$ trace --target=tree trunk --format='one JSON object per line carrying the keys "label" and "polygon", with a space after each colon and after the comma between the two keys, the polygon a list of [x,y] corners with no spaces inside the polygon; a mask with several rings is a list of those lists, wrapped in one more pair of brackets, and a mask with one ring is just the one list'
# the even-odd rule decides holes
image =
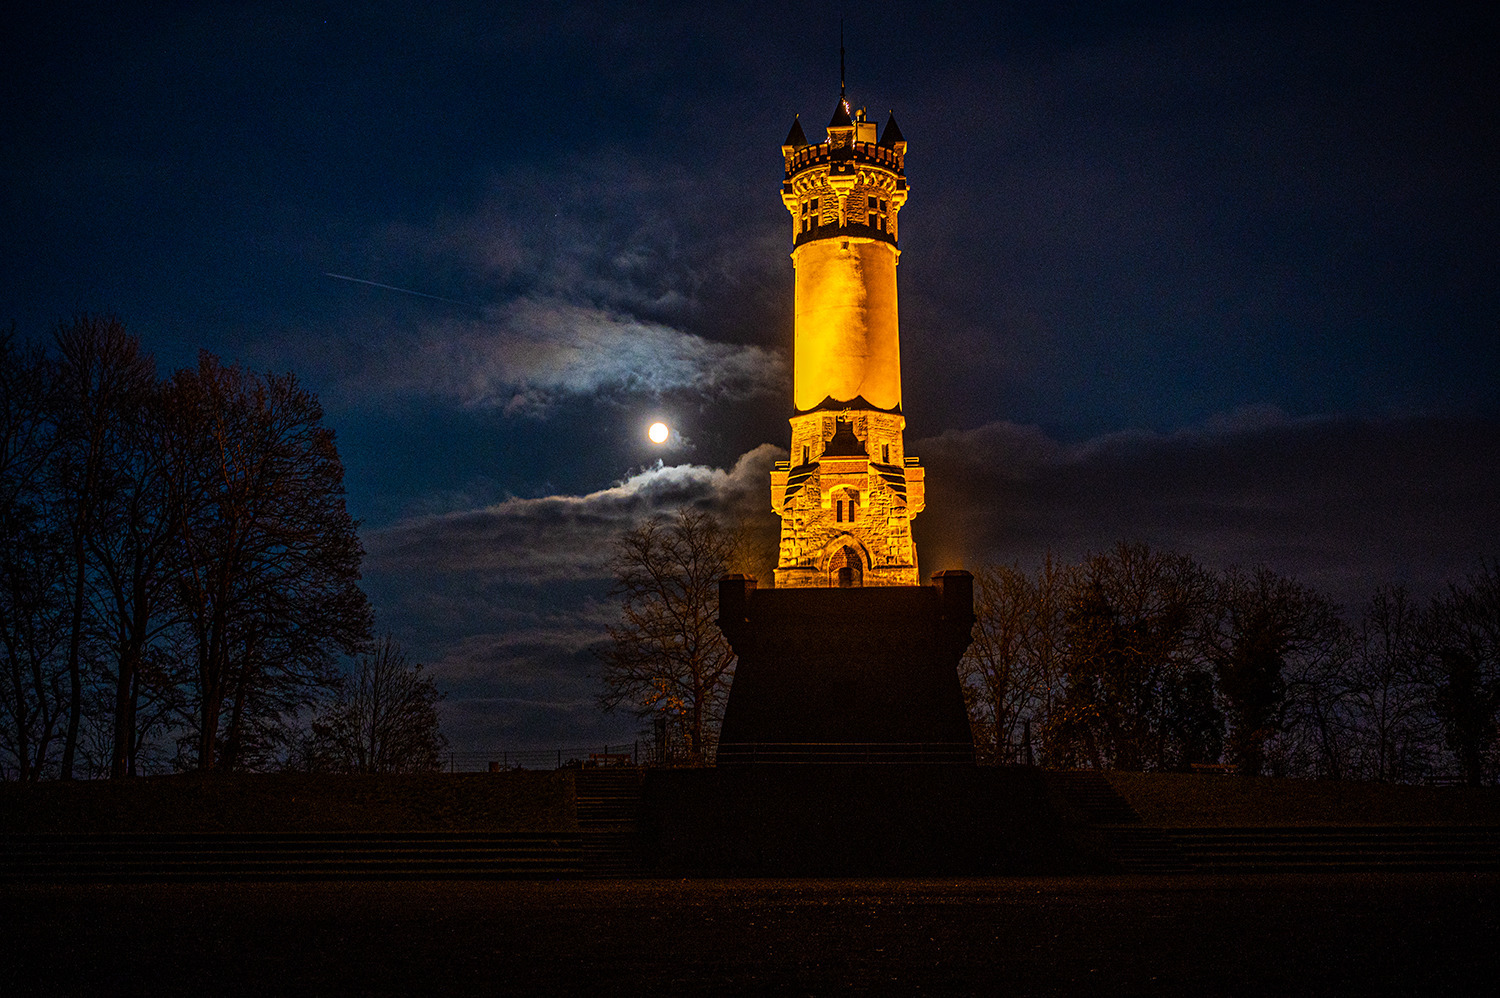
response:
{"label": "tree trunk", "polygon": [[128,775],[135,722],[135,663],[131,652],[121,657],[116,684],[114,710],[114,725],[110,769],[110,778],[119,779]]}
{"label": "tree trunk", "polygon": [[10,683],[14,696],[14,703],[7,706],[13,718],[15,726],[16,750],[20,781],[24,782],[31,779],[29,727],[30,720],[26,706],[25,682],[17,655],[11,654],[10,659]]}
{"label": "tree trunk", "polygon": [[80,661],[85,577],[85,567],[83,531],[86,525],[80,523],[74,537],[75,584],[68,658],[67,663],[70,687],[69,716],[59,777],[63,780],[72,780],[82,702],[81,665]]}
{"label": "tree trunk", "polygon": [[202,650],[199,656],[206,656],[200,667],[200,696],[198,750],[196,768],[201,771],[212,769],[216,760],[218,727],[222,703],[222,694],[220,668],[215,650],[210,647]]}
{"label": "tree trunk", "polygon": [[223,742],[218,767],[226,772],[232,770],[237,763],[240,756],[248,681],[242,674],[235,684],[234,697],[230,712],[229,722]]}
{"label": "tree trunk", "polygon": [[134,767],[139,669],[146,643],[149,613],[142,561],[138,556],[134,564],[129,632],[123,641],[119,659],[115,703],[115,717],[110,776],[115,779],[134,774]]}

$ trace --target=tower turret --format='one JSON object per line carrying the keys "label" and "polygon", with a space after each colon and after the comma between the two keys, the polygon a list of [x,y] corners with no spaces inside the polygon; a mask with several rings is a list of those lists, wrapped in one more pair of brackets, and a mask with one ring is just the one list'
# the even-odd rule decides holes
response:
{"label": "tower turret", "polygon": [[909,520],[924,507],[922,468],[904,453],[897,296],[898,214],[908,193],[904,169],[905,141],[892,115],[881,138],[863,109],[853,110],[842,93],[822,143],[809,144],[797,119],[782,147],[785,170],[781,197],[792,218],[795,279],[794,375],[791,458],[772,473],[772,506],[782,519],[777,586],[916,585],[921,583]]}

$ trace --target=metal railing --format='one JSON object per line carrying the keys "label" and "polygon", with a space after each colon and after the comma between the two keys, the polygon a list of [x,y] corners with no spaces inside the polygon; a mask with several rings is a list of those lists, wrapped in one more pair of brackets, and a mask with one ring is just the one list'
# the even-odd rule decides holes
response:
{"label": "metal railing", "polygon": [[[809,764],[974,764],[974,746],[967,742],[756,742],[718,745],[717,758],[709,764],[728,765],[751,763]],[[514,750],[502,749],[446,753],[444,769],[451,772],[547,771],[568,768],[589,768],[613,766],[667,766],[685,764],[668,753],[660,753],[650,741],[639,741],[567,748]]]}
{"label": "metal railing", "polygon": [[922,742],[902,743],[884,742],[864,743],[842,742],[737,742],[718,746],[718,765],[753,763],[808,764],[973,764],[974,748],[970,742]]}
{"label": "metal railing", "polygon": [[565,748],[524,750],[501,749],[445,753],[444,768],[450,772],[497,772],[517,770],[544,771],[567,768],[578,768],[608,764],[655,765],[656,761],[652,744],[636,741],[630,742]]}

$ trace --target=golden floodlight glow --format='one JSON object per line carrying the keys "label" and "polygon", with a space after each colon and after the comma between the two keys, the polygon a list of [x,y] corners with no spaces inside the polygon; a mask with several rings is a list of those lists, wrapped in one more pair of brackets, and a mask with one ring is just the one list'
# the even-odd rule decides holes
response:
{"label": "golden floodlight glow", "polygon": [[785,171],[779,193],[790,216],[794,272],[793,408],[789,459],[777,462],[771,474],[771,507],[781,518],[781,538],[775,578],[776,587],[861,586],[914,586],[923,583],[910,527],[925,505],[925,473],[916,457],[905,452],[897,289],[899,214],[909,195],[903,160],[908,146],[892,116],[884,131],[841,97],[823,143],[810,144],[798,119],[782,147]]}
{"label": "golden floodlight glow", "polygon": [[655,422],[650,427],[648,431],[648,437],[653,443],[660,444],[664,443],[667,439],[670,432],[668,426],[662,422]]}

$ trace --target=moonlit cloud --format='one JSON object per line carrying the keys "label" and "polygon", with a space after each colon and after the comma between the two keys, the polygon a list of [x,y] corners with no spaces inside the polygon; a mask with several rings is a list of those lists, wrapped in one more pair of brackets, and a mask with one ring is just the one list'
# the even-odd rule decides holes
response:
{"label": "moonlit cloud", "polygon": [[643,321],[626,314],[552,300],[523,299],[493,311],[483,321],[446,323],[426,328],[412,351],[393,358],[379,377],[394,391],[445,397],[463,405],[502,408],[510,413],[537,414],[565,397],[625,392],[659,397],[669,392],[690,391],[714,398],[734,400],[771,393],[784,381],[784,366],[779,356],[757,347],[718,343],[657,323]]}
{"label": "moonlit cloud", "polygon": [[[356,324],[340,344],[309,343],[304,350],[339,354],[323,361],[337,370],[343,395],[430,398],[464,406],[538,417],[579,397],[688,395],[721,402],[765,397],[783,388],[788,376],[775,325],[764,320],[767,305],[787,291],[784,231],[764,224],[724,226],[710,179],[687,169],[642,162],[603,149],[561,177],[528,166],[510,168],[493,178],[488,194],[474,207],[419,224],[393,223],[370,235],[371,250],[389,271],[452,274],[440,296],[486,304],[422,314],[413,324],[379,312]],[[416,278],[401,278],[401,288],[417,288]]]}
{"label": "moonlit cloud", "polygon": [[480,509],[411,519],[365,534],[368,570],[374,573],[476,573],[513,582],[533,584],[555,579],[605,578],[613,542],[620,532],[649,517],[668,515],[682,506],[707,509],[733,517],[769,504],[760,493],[768,489],[770,464],[785,453],[783,449],[764,445],[741,456],[729,471],[697,465],[658,466],[645,469],[608,488],[580,496],[552,496],[528,499],[514,498]]}

